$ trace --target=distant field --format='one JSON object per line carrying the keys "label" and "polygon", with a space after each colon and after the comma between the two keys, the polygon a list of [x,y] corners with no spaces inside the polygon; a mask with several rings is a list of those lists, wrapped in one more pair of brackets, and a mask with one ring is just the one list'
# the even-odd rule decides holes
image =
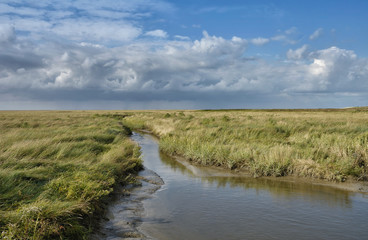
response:
{"label": "distant field", "polygon": [[92,112],[60,112],[42,111],[36,112],[10,111],[0,113],[0,227],[1,239],[48,239],[55,238],[82,239],[89,235],[96,215],[101,214],[101,207],[106,196],[111,193],[115,184],[128,182],[133,180],[132,174],[141,168],[139,147],[132,143],[128,137],[130,130],[121,126],[121,117],[109,115],[97,115]]}
{"label": "distant field", "polygon": [[290,175],[338,181],[344,181],[348,178],[356,180],[368,180],[368,108],[350,108],[348,109],[326,109],[270,110],[226,110],[146,112],[136,113],[124,119],[125,124],[137,129],[142,128],[150,130],[160,137],[160,146],[161,150],[172,155],[180,155],[198,164],[215,166],[247,172],[257,176],[283,176]]}

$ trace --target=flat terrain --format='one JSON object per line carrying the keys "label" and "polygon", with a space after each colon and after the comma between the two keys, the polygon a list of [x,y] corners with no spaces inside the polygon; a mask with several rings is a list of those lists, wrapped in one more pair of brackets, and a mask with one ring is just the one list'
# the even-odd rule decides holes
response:
{"label": "flat terrain", "polygon": [[245,171],[256,177],[261,176],[285,176],[289,175],[334,181],[344,181],[348,179],[361,180],[368,180],[368,112],[366,108],[352,108],[350,109],[301,110],[239,110],[143,112],[134,114],[124,119],[124,123],[132,128],[141,128],[149,130],[160,137],[160,147],[162,151],[172,155],[180,155],[193,162],[203,165],[217,166],[240,171]]}
{"label": "flat terrain", "polygon": [[96,224],[95,219],[102,215],[104,207],[116,184],[126,184],[135,181],[135,173],[142,168],[139,146],[132,142],[129,137],[131,130],[149,130],[160,138],[160,149],[168,154],[181,156],[196,164],[219,167],[256,176],[290,176],[338,182],[349,180],[358,181],[368,181],[368,108],[352,108],[347,109],[303,110],[226,110],[204,111],[0,111],[0,227],[1,237],[5,239],[43,239],[64,238],[79,239],[88,237]]}

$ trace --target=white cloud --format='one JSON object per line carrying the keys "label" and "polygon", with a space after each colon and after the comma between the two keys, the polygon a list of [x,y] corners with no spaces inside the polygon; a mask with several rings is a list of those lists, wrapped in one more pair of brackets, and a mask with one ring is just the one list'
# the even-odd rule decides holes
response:
{"label": "white cloud", "polygon": [[359,93],[368,91],[368,83],[364,80],[368,78],[368,59],[358,59],[356,55],[353,51],[342,49],[335,47],[329,47],[331,48],[316,51],[309,54],[309,58],[314,62],[310,63],[299,64],[295,71],[305,74],[299,77],[300,80],[297,85],[291,86],[287,91],[302,91],[306,92],[321,91],[336,93]]}
{"label": "white cloud", "polygon": [[152,37],[163,38],[167,38],[168,36],[167,32],[164,31],[160,29],[156,29],[158,30],[154,30],[146,32],[144,35]]}
{"label": "white cloud", "polygon": [[91,47],[98,48],[102,48],[103,46],[99,44],[95,44],[86,42],[81,42],[80,45],[84,47]]}
{"label": "white cloud", "polygon": [[35,34],[50,30],[52,26],[53,25],[41,19],[35,18],[22,18],[17,16],[13,16],[13,17],[2,15],[4,16],[0,16],[0,21],[6,23],[11,24],[17,31],[21,31],[28,32],[32,34]]}
{"label": "white cloud", "polygon": [[64,43],[48,43],[40,42],[36,44],[15,36],[14,29],[8,25],[0,25],[0,39],[7,44],[0,44],[0,97],[6,94],[14,97],[20,94],[26,99],[64,99],[66,95],[70,100],[137,101],[179,101],[183,102],[194,99],[217,103],[219,99],[229,99],[232,103],[244,101],[251,102],[257,106],[266,100],[276,104],[275,96],[290,96],[292,103],[295,95],[306,97],[308,93],[312,95],[324,93],[330,100],[337,96],[354,96],[358,98],[368,93],[368,59],[359,57],[352,51],[335,47],[309,52],[306,45],[294,50],[290,49],[287,53],[288,61],[277,60],[265,61],[260,58],[252,60],[245,58],[248,40],[238,37],[226,38],[211,35],[204,31],[201,39],[193,40],[176,36],[174,40],[149,41],[149,39],[127,43],[117,47],[105,47],[92,42],[83,41]]}
{"label": "white cloud", "polygon": [[195,40],[193,44],[192,49],[195,52],[205,53],[210,54],[222,56],[230,55],[234,55],[238,56],[242,54],[245,50],[247,42],[246,40],[236,37],[234,37],[230,40],[225,40],[225,39],[221,37],[211,36],[205,31],[203,31],[203,38],[200,40]]}
{"label": "white cloud", "polygon": [[[252,103],[256,106],[264,107],[273,104],[278,107],[276,99],[281,96],[286,96],[293,105],[299,95],[301,104],[307,99],[322,103],[321,99],[333,100],[349,97],[365,102],[368,95],[368,58],[359,58],[353,51],[334,47],[312,51],[305,45],[295,49],[289,49],[286,54],[287,62],[284,58],[278,59],[247,58],[247,44],[263,45],[273,41],[295,45],[298,33],[295,27],[279,32],[274,37],[246,39],[238,37],[227,38],[211,35],[204,31],[201,38],[191,40],[188,36],[175,35],[173,41],[169,40],[167,32],[162,29],[148,31],[143,27],[142,20],[153,20],[158,12],[170,13],[175,11],[171,4],[160,0],[87,1],[55,0],[29,2],[18,0],[10,0],[0,3],[0,64],[0,104],[5,98],[24,103],[30,100],[40,103],[55,99],[71,101],[112,102],[119,104],[130,101],[147,106],[141,102],[158,103],[178,102],[197,106],[195,102],[206,102],[207,107],[216,102],[216,107],[234,106],[234,104]],[[310,40],[316,39],[324,32],[321,27],[310,36]],[[144,38],[134,41],[141,36],[158,37],[160,41]],[[187,27],[202,28],[197,23]],[[249,14],[256,12],[249,10]]]}
{"label": "white cloud", "polygon": [[297,33],[298,29],[296,27],[292,27],[286,30],[285,31],[286,34],[288,35],[292,34]]}
{"label": "white cloud", "polygon": [[281,41],[286,40],[286,36],[284,35],[277,35],[273,37],[272,36],[271,40],[276,41]]}
{"label": "white cloud", "polygon": [[[69,0],[61,1],[52,0],[33,2],[10,0],[5,3],[0,3],[0,22],[5,23],[11,23],[17,31],[21,31],[23,35],[19,37],[37,40],[53,40],[57,39],[61,40],[85,42],[90,42],[112,46],[120,45],[133,40],[141,35],[142,29],[141,20],[152,17],[154,13],[167,13],[174,12],[175,8],[171,4],[161,0],[139,0],[133,1],[127,0],[115,1],[111,0],[103,1],[89,1],[85,0],[73,1]],[[163,32],[156,32],[156,35],[161,34],[162,37]]]}
{"label": "white cloud", "polygon": [[281,34],[274,36],[270,38],[270,40],[275,41],[284,42],[290,44],[296,44],[297,42],[297,41],[290,38],[290,36],[282,35],[284,34]]}
{"label": "white cloud", "polygon": [[328,71],[325,60],[321,59],[314,59],[312,64],[311,64],[309,68],[312,75],[318,75],[327,74],[327,69]]}
{"label": "white cloud", "polygon": [[45,38],[45,36],[57,38],[63,37],[68,40],[79,41],[89,41],[107,43],[114,41],[123,42],[131,41],[140,35],[141,29],[124,20],[120,21],[115,21],[107,20],[101,21],[97,19],[93,20],[87,18],[69,19],[62,19],[61,21],[49,22],[35,18],[28,18],[14,17],[10,18],[6,17],[1,18],[6,22],[11,22],[17,30],[29,32],[34,35],[39,35]]}
{"label": "white cloud", "polygon": [[269,42],[271,40],[267,38],[263,38],[259,37],[258,38],[254,38],[250,40],[251,43],[255,45],[261,46]]}
{"label": "white cloud", "polygon": [[14,7],[7,5],[9,4],[0,3],[0,14],[14,14],[26,16],[41,16],[39,15],[43,12],[36,9],[27,7]]}
{"label": "white cloud", "polygon": [[299,48],[294,50],[290,49],[288,50],[286,54],[288,59],[300,60],[301,59],[305,57],[307,48],[308,48],[308,45],[303,45],[303,46]]}
{"label": "white cloud", "polygon": [[213,13],[221,14],[236,11],[241,11],[243,16],[250,17],[260,17],[264,18],[265,17],[278,18],[283,16],[284,15],[284,11],[278,8],[277,8],[272,4],[256,4],[252,5],[246,4],[248,5],[239,4],[241,5],[231,6],[213,6],[201,8],[193,12],[196,14],[200,14],[200,15],[204,14]]}
{"label": "white cloud", "polygon": [[[354,52],[334,47],[306,54],[307,45],[295,50],[289,50],[287,54],[290,61],[286,63],[277,62],[267,63],[261,60],[255,61],[246,60],[243,56],[247,45],[247,40],[237,37],[227,39],[210,35],[203,31],[203,38],[193,41],[181,40],[158,42],[142,42],[114,48],[106,48],[102,46],[85,43],[77,45],[46,45],[35,48],[26,44],[14,43],[14,47],[1,49],[3,56],[0,60],[0,84],[5,89],[29,88],[36,89],[99,89],[105,91],[165,91],[163,90],[204,92],[215,91],[230,91],[271,92],[326,91],[344,91],[348,88],[352,91],[368,91],[368,87],[364,80],[368,77],[368,63],[366,59],[358,59]],[[303,58],[310,61],[299,62]]]}
{"label": "white cloud", "polygon": [[319,28],[309,36],[310,41],[311,40],[314,40],[320,37],[323,33],[323,28]]}
{"label": "white cloud", "polygon": [[4,43],[11,42],[15,40],[15,32],[14,27],[13,27],[10,25],[0,24],[0,43]]}
{"label": "white cloud", "polygon": [[89,19],[82,18],[74,20],[72,19],[64,20],[58,24],[52,26],[50,30],[57,34],[58,36],[62,36],[69,40],[80,41],[108,42],[114,41],[121,42],[127,42],[133,40],[141,34],[141,29],[132,25],[125,21],[113,21],[115,22],[105,21],[91,20]]}
{"label": "white cloud", "polygon": [[179,40],[187,41],[191,40],[190,37],[186,36],[176,35],[174,37]]}

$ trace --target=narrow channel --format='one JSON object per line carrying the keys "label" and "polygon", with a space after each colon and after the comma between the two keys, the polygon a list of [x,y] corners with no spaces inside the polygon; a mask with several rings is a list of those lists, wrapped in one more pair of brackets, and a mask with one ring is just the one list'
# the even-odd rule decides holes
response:
{"label": "narrow channel", "polygon": [[[121,205],[120,209],[112,206],[109,220],[112,233],[112,225],[119,229],[119,222],[123,222],[120,227],[133,226],[138,233],[130,237],[145,239],[172,240],[189,239],[193,240],[236,239],[367,239],[368,233],[368,198],[366,194],[352,192],[325,186],[303,183],[277,181],[233,176],[228,172],[193,166],[183,161],[179,161],[159,152],[158,142],[152,135],[134,133],[132,138],[140,145],[146,170],[141,174],[151,180],[145,180],[145,184],[128,198],[124,197],[116,203]],[[131,205],[132,197],[137,207],[131,207],[133,212],[122,211],[126,204]],[[137,220],[128,224],[128,218]],[[108,233],[104,239],[113,239]]]}

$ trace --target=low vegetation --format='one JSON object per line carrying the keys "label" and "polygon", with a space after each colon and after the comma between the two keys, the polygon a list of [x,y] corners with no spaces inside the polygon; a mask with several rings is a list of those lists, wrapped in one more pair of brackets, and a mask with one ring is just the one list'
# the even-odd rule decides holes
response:
{"label": "low vegetation", "polygon": [[160,137],[160,149],[168,154],[183,156],[189,160],[199,164],[217,166],[238,171],[245,171],[255,176],[283,176],[290,175],[322,179],[333,181],[344,181],[348,178],[359,180],[368,180],[368,108],[353,108],[352,109],[300,110],[232,110],[202,111],[161,111],[136,113],[124,119],[126,125],[136,129],[147,129]]}
{"label": "low vegetation", "polygon": [[124,184],[134,181],[134,174],[142,168],[139,147],[128,139],[132,129],[147,129],[160,137],[160,149],[168,154],[183,156],[189,160],[198,164],[220,167],[253,174],[255,176],[283,176],[290,175],[344,182],[348,178],[364,181],[368,180],[368,108],[363,108],[339,110],[257,110],[181,111],[133,111],[129,112],[109,111],[42,111],[34,112],[20,111],[0,112],[0,231],[2,239],[86,239],[96,223],[96,216],[101,216],[104,204],[117,184]]}
{"label": "low vegetation", "polygon": [[134,173],[141,168],[141,164],[139,147],[128,138],[131,131],[120,123],[125,115],[88,112],[29,112],[22,111],[18,112],[0,112],[0,239],[86,239],[95,223],[96,216],[102,214],[104,202],[117,184],[125,184],[134,180]]}

